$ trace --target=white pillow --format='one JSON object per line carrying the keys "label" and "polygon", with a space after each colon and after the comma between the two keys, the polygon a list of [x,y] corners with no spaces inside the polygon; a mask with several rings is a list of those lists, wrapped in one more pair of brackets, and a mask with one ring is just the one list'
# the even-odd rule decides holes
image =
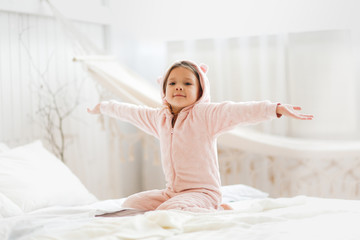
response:
{"label": "white pillow", "polygon": [[97,200],[83,185],[77,177],[58,159],[55,156],[45,149],[39,140],[30,144],[15,148],[0,154],[0,192],[21,208],[25,213],[40,208],[57,205],[66,206],[80,205],[92,203]]}
{"label": "white pillow", "polygon": [[10,149],[6,144],[2,143],[0,143],[0,153],[4,152],[8,150],[10,150]]}
{"label": "white pillow", "polygon": [[0,192],[0,216],[5,217],[10,217],[19,215],[23,214],[22,210],[15,204],[13,202]]}
{"label": "white pillow", "polygon": [[235,202],[238,201],[251,199],[264,198],[268,197],[270,195],[267,193],[252,187],[246,185],[240,184],[235,184],[237,185],[232,185],[222,186],[221,188],[223,203]]}

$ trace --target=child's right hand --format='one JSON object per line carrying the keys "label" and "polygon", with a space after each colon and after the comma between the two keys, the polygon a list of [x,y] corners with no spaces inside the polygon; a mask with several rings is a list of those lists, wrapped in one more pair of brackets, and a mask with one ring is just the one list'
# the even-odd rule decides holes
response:
{"label": "child's right hand", "polygon": [[100,103],[98,103],[92,110],[88,108],[87,107],[87,112],[91,114],[101,114],[100,109]]}

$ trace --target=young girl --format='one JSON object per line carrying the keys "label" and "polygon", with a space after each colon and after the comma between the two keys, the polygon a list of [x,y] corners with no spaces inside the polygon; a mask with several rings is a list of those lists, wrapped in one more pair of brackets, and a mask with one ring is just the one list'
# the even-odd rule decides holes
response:
{"label": "young girl", "polygon": [[227,209],[230,207],[221,204],[222,199],[220,189],[221,185],[218,165],[216,141],[218,136],[240,124],[252,124],[281,117],[282,115],[303,120],[311,120],[314,116],[295,112],[294,110],[302,110],[298,107],[265,101],[253,102],[234,102],[210,103],[210,95],[209,82],[206,76],[208,68],[205,64],[198,65],[190,61],[180,61],[173,64],[161,80],[161,94],[164,107],[158,109],[113,101],[98,103],[93,110],[87,109],[90,114],[103,114],[129,122],[160,140],[161,156],[162,165],[166,180],[166,188],[162,190],[154,190],[142,192],[132,195],[124,202],[123,207],[145,210],[166,209],[178,209],[190,211],[205,211],[221,209]]}

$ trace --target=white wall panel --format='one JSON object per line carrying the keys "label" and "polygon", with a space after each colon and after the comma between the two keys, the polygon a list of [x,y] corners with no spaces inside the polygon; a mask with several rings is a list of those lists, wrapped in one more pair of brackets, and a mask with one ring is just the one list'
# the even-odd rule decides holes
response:
{"label": "white wall panel", "polygon": [[[65,155],[66,164],[95,195],[102,199],[120,197],[130,193],[124,191],[123,182],[127,172],[119,167],[119,155],[110,154],[109,134],[100,127],[97,117],[88,114],[85,108],[93,106],[100,100],[94,83],[83,69],[80,63],[72,62],[75,52],[75,44],[60,24],[52,18],[26,14],[0,11],[0,79],[0,142],[4,142],[13,147],[31,142],[37,139],[42,139],[45,144],[44,138],[45,134],[38,111],[40,98],[44,97],[41,85],[46,82],[54,91],[65,85],[66,92],[59,100],[60,106],[72,105],[77,93],[80,92],[80,103],[71,116],[64,120],[64,131],[66,135],[67,143]],[[74,22],[75,26],[79,29],[100,48],[104,48],[105,38],[103,25]],[[130,188],[131,193],[137,191]],[[51,150],[50,145],[46,146]]]}
{"label": "white wall panel", "polygon": [[0,0],[0,11],[3,11],[16,13],[29,14],[39,16],[52,16],[52,12],[47,2],[48,1],[59,10],[62,14],[68,18],[75,20],[93,23],[108,24],[111,22],[111,17],[109,13],[108,2],[107,0],[41,0]]}

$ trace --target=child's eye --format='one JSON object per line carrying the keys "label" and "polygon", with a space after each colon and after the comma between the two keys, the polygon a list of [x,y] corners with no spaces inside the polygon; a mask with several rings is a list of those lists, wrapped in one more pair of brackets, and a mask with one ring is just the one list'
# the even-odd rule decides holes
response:
{"label": "child's eye", "polygon": [[169,85],[175,85],[175,83],[174,82],[170,82]]}
{"label": "child's eye", "polygon": [[186,83],[186,85],[192,85],[192,83]]}

